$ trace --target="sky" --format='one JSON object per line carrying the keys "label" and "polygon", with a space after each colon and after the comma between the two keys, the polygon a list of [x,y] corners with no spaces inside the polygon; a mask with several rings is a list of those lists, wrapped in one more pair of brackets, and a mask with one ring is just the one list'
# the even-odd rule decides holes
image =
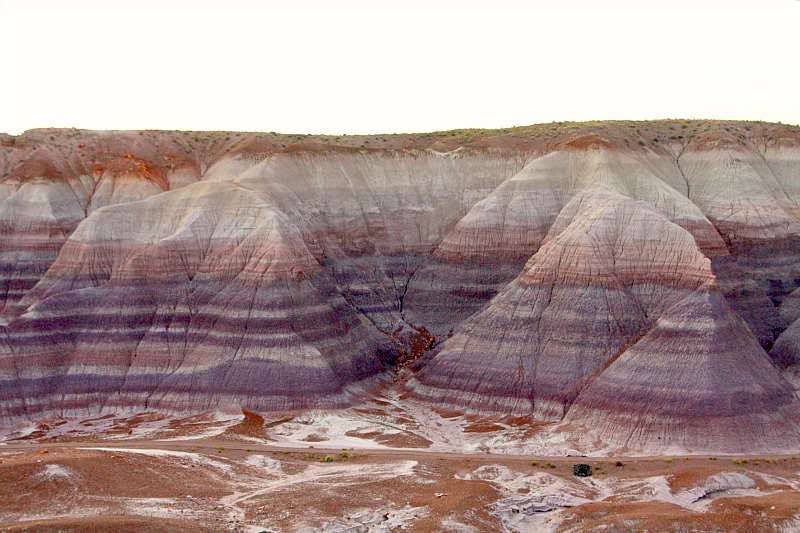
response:
{"label": "sky", "polygon": [[490,128],[567,120],[687,118],[751,119],[800,124],[800,0],[545,1],[475,0],[338,1],[75,0],[0,0],[0,131],[16,134],[35,127],[268,131],[341,134],[435,131],[456,128]]}

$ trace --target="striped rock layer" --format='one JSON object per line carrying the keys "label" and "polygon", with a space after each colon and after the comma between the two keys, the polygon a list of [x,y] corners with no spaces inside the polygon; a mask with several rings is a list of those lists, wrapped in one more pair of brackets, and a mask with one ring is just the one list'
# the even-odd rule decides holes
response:
{"label": "striped rock layer", "polygon": [[800,424],[795,386],[800,362],[800,129],[760,123],[666,121],[544,125],[510,130],[342,138],[264,134],[38,130],[0,140],[0,420],[13,421],[43,413],[86,414],[149,408],[188,412],[227,407],[266,410],[338,407],[352,403],[373,379],[418,355],[419,340],[433,336],[432,350],[410,367],[409,392],[429,401],[478,411],[525,414],[619,449],[778,450],[797,446]]}

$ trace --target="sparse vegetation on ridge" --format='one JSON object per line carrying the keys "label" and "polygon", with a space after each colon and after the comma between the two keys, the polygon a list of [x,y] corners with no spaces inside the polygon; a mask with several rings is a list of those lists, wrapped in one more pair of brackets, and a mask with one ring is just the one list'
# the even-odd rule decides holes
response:
{"label": "sparse vegetation on ridge", "polygon": [[[741,144],[759,144],[763,146],[783,142],[800,143],[800,126],[756,121],[674,119],[648,121],[603,120],[576,122],[553,122],[493,129],[471,128],[426,132],[360,135],[336,134],[311,134],[267,132],[195,131],[165,131],[156,130],[101,132],[71,129],[31,129],[18,136],[6,136],[0,139],[2,146],[11,147],[17,142],[25,144],[56,143],[60,138],[75,139],[90,139],[102,135],[125,135],[145,133],[148,138],[177,136],[194,143],[188,150],[212,150],[231,149],[243,152],[257,151],[310,150],[339,150],[430,149],[448,151],[460,147],[480,149],[546,149],[585,135],[595,135],[613,142],[630,145],[631,140],[640,147],[659,146],[669,142],[680,143],[721,139]],[[227,145],[233,138],[244,144]]]}

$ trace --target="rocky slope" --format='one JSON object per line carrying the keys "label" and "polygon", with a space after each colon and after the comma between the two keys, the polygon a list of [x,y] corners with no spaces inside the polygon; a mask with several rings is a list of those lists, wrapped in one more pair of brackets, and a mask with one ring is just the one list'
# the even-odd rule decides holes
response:
{"label": "rocky slope", "polygon": [[46,412],[91,414],[112,410],[159,409],[191,412],[225,407],[267,410],[341,406],[356,401],[362,389],[394,368],[407,367],[408,392],[428,400],[481,411],[514,412],[557,423],[616,447],[710,449],[795,447],[800,431],[795,383],[800,361],[797,291],[800,280],[800,128],[764,123],[660,121],[652,122],[564,123],[498,130],[465,130],[416,135],[322,137],[273,134],[40,130],[0,138],[0,419],[12,421]]}

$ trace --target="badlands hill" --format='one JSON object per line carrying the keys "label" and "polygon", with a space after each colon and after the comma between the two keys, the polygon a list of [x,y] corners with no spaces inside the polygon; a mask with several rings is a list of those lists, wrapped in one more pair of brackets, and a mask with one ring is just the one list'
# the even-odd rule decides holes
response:
{"label": "badlands hill", "polygon": [[800,287],[800,129],[775,123],[670,120],[653,122],[558,123],[500,130],[463,130],[430,134],[340,137],[216,132],[33,130],[18,136],[0,136],[0,421],[10,423],[48,413],[69,416],[142,409],[193,412],[244,407],[256,411],[341,407],[354,403],[364,391],[397,376],[407,394],[439,406],[529,416],[591,440],[599,447],[738,451],[799,449]]}

